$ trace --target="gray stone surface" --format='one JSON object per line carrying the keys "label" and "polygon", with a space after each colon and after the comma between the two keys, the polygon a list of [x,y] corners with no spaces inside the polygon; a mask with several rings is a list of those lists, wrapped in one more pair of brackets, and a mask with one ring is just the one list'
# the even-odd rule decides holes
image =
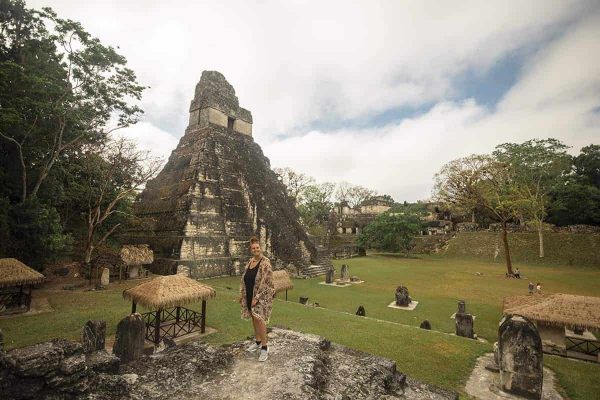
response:
{"label": "gray stone surface", "polygon": [[100,350],[104,350],[105,346],[106,322],[101,320],[88,320],[82,329],[81,342],[83,347],[83,351],[86,353],[94,352]]}
{"label": "gray stone surface", "polygon": [[341,268],[340,275],[340,279],[344,281],[346,281],[350,280],[349,269],[348,265],[344,264],[343,264]]}
{"label": "gray stone surface", "polygon": [[83,398],[90,388],[91,380],[95,372],[88,363],[81,344],[61,339],[56,339],[51,341],[13,350],[0,355],[0,399],[76,399]]}
{"label": "gray stone surface", "polygon": [[458,302],[457,313],[466,313],[466,302],[463,300],[459,300]]}
{"label": "gray stone surface", "polygon": [[86,355],[86,363],[89,369],[95,372],[100,373],[109,373],[114,374],[118,373],[120,364],[120,360],[116,355],[111,354],[104,350],[91,353]]}
{"label": "gray stone surface", "polygon": [[474,338],[474,320],[473,315],[466,313],[455,313],[455,332],[457,336],[465,337],[470,338]]}
{"label": "gray stone surface", "polygon": [[328,269],[326,275],[326,283],[331,284],[334,282],[335,269],[332,267]]}
{"label": "gray stone surface", "polygon": [[[14,365],[0,371],[0,398],[15,399],[79,399],[100,400],[119,399],[178,400],[283,399],[289,400],[380,399],[433,400],[458,399],[457,394],[410,378],[396,370],[396,365],[392,360],[353,350],[331,342],[319,336],[273,328],[269,334],[270,357],[266,363],[258,363],[256,357],[244,351],[250,341],[241,342],[228,346],[212,346],[198,341],[171,348],[149,356],[145,355],[119,368],[118,359],[103,351],[84,355],[81,348],[67,341],[51,342],[11,352],[13,360],[26,360],[29,366],[47,361],[44,350],[59,348],[57,359],[52,364],[52,368],[44,370],[44,375],[39,377],[18,375]],[[40,361],[32,363],[33,354]]]}
{"label": "gray stone surface", "polygon": [[412,301],[411,297],[409,295],[408,289],[404,286],[401,285],[397,287],[395,294],[395,302],[397,306],[405,307],[409,305]]}
{"label": "gray stone surface", "polygon": [[142,355],[143,351],[145,337],[144,337],[146,327],[141,315],[137,313],[135,313],[124,318],[118,323],[115,338],[115,342],[113,346],[113,353],[123,362],[129,362],[138,358]]}
{"label": "gray stone surface", "polygon": [[103,287],[108,287],[110,282],[110,272],[109,268],[103,268],[102,271],[100,279],[100,285]]}
{"label": "gray stone surface", "polygon": [[[504,391],[501,387],[499,373],[492,367],[495,365],[494,356],[491,352],[478,358],[475,366],[466,384],[465,389],[466,393],[472,398],[480,400],[523,400],[522,396]],[[560,394],[561,390],[554,374],[551,370],[544,368],[543,388],[542,399],[547,400],[564,400]]]}
{"label": "gray stone surface", "polygon": [[56,370],[60,367],[62,359],[68,357],[83,353],[82,346],[78,343],[70,342],[63,339],[56,339],[51,341],[37,344],[35,345],[11,350],[6,353],[6,361],[12,368],[17,375],[25,377],[42,377],[51,371]]}
{"label": "gray stone surface", "polygon": [[255,356],[250,356],[244,351],[250,342],[241,342],[228,347],[213,347],[200,343],[193,343],[166,350],[150,357],[146,357],[126,366],[124,371],[139,375],[137,382],[131,386],[130,396],[143,399],[204,400],[247,399],[323,400],[346,399],[386,399],[427,400],[458,399],[457,394],[415,380],[397,371],[395,363],[388,359],[353,350],[331,342],[319,336],[274,328],[269,343],[269,360],[264,363],[258,363]]}
{"label": "gray stone surface", "polygon": [[533,323],[523,317],[508,315],[501,320],[498,333],[498,338],[500,378],[500,383],[503,390],[531,399],[541,399],[543,382],[543,363],[542,342],[536,327]]}

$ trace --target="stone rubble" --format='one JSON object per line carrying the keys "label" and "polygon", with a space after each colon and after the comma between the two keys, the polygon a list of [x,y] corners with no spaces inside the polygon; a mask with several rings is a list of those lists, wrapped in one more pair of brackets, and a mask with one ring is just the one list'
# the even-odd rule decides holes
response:
{"label": "stone rubble", "polygon": [[119,365],[119,359],[103,351],[85,354],[80,344],[60,339],[10,351],[0,357],[0,398],[17,399],[72,399],[107,400],[111,399],[168,400],[282,399],[291,400],[378,399],[433,400],[458,399],[458,394],[414,380],[399,372],[392,360],[347,348],[318,336],[283,329],[273,328],[269,335],[269,360],[260,364],[255,355],[245,352],[250,340],[226,346],[213,346],[200,342],[193,342],[166,349],[160,353],[145,355],[130,363]]}

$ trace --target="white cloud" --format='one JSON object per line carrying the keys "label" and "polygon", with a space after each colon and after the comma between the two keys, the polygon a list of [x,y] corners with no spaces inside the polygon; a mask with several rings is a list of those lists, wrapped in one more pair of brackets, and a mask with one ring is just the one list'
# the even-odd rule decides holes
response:
{"label": "white cloud", "polygon": [[[551,137],[560,138],[573,147],[573,152],[600,139],[600,118],[597,111],[600,103],[600,17],[596,15],[582,21],[577,27],[536,54],[517,83],[505,96],[495,112],[478,105],[472,100],[461,103],[448,102],[439,104],[423,115],[381,128],[369,130],[344,130],[332,132],[312,132],[304,136],[275,142],[267,146],[267,153],[271,155],[273,166],[287,165],[325,180],[346,180],[377,189],[381,192],[391,194],[398,200],[412,200],[428,197],[433,175],[444,162],[472,153],[490,152],[498,144],[509,141],[520,142],[536,137],[541,138]],[[315,156],[316,163],[305,155]]]}
{"label": "white cloud", "polygon": [[160,129],[147,122],[141,122],[132,126],[118,130],[113,133],[113,136],[125,138],[137,143],[140,150],[146,151],[151,153],[153,157],[157,157],[166,162],[173,149],[177,146],[178,140],[172,135],[167,132]]}
{"label": "white cloud", "polygon": [[[399,200],[428,197],[432,174],[446,161],[472,152],[489,151],[500,142],[555,136],[578,148],[598,137],[598,113],[590,113],[598,104],[599,27],[597,1],[482,1],[330,1],[324,2],[282,1],[188,1],[110,0],[87,2],[72,0],[29,0],[30,6],[50,5],[62,16],[76,19],[105,43],[118,45],[143,84],[151,86],[143,98],[144,122],[127,131],[130,136],[165,155],[183,133],[187,120],[187,109],[202,70],[217,69],[235,86],[241,105],[253,111],[255,136],[274,166],[292,166],[322,180],[348,180],[392,195]],[[534,53],[516,84],[493,111],[471,101],[455,102],[456,78],[467,70],[483,75],[500,60],[524,49]],[[315,121],[364,120],[392,108],[435,104],[427,113],[383,127],[306,132]]]}

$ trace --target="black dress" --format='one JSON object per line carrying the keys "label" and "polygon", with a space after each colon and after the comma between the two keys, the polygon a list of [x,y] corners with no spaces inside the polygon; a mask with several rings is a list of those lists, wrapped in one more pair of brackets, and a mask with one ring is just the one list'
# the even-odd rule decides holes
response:
{"label": "black dress", "polygon": [[251,310],[253,294],[253,290],[255,285],[255,281],[258,270],[262,257],[254,268],[247,268],[244,277],[245,286],[246,290],[246,295],[247,307],[250,312]]}

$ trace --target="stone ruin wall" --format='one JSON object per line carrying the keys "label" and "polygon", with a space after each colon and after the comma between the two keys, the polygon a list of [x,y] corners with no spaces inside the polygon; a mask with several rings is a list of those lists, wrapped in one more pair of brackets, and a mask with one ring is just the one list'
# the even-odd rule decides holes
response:
{"label": "stone ruin wall", "polygon": [[159,273],[174,273],[178,264],[190,267],[192,277],[199,278],[240,273],[248,256],[248,237],[257,235],[265,255],[286,264],[306,266],[317,262],[317,251],[299,222],[299,214],[285,192],[285,188],[270,168],[269,160],[252,138],[252,117],[250,112],[240,107],[233,89],[219,72],[205,72],[196,88],[195,97],[190,106],[190,123],[185,133],[160,174],[148,183],[135,205],[135,213],[141,220],[140,225],[128,233],[127,241],[134,243],[148,243],[154,252],[156,260],[151,269]]}

